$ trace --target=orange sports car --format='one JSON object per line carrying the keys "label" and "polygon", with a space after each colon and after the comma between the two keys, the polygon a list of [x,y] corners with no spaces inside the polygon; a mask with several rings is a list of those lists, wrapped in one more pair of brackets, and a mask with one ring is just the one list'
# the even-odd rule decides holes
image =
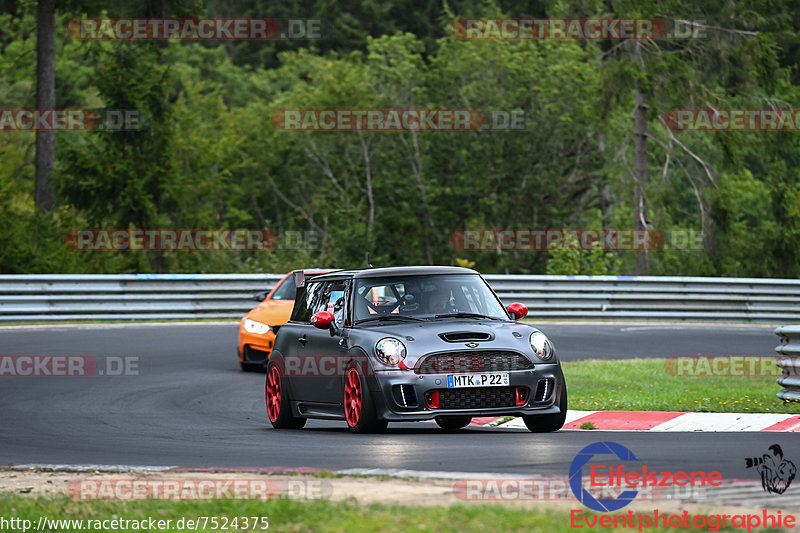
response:
{"label": "orange sports car", "polygon": [[[265,370],[278,329],[289,320],[292,312],[296,290],[294,275],[295,270],[282,278],[271,291],[257,294],[253,297],[261,303],[245,315],[240,322],[238,346],[238,356],[241,367],[244,371],[259,370]],[[302,271],[306,278],[331,271],[318,269],[307,269]]]}

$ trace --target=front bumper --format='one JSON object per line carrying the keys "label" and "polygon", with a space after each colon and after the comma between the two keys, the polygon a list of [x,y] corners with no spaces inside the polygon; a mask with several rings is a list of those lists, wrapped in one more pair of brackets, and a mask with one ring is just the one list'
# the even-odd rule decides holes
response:
{"label": "front bumper", "polygon": [[[505,387],[447,389],[447,374],[416,374],[411,371],[376,371],[373,379],[368,380],[379,417],[389,421],[412,421],[429,420],[438,416],[454,415],[485,416],[513,416],[559,414],[558,399],[565,384],[560,364],[538,364],[533,370],[508,371],[510,391],[504,391]],[[435,391],[439,393],[439,408],[431,400]],[[517,389],[527,389],[527,396],[521,399],[517,394]],[[498,402],[502,405],[492,406],[492,402]]]}
{"label": "front bumper", "polygon": [[243,327],[240,326],[238,346],[238,355],[240,363],[250,363],[254,364],[261,363],[266,365],[272,350],[276,336],[275,331],[269,331],[265,334],[256,334],[245,331]]}

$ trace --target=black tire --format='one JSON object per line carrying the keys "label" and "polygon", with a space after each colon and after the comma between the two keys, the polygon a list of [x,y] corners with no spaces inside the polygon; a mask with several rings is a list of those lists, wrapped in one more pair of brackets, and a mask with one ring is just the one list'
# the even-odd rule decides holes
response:
{"label": "black tire", "polygon": [[267,418],[275,429],[301,429],[306,423],[307,419],[293,416],[291,409],[290,396],[285,377],[281,374],[280,365],[271,362],[268,367],[267,375],[265,385],[265,399],[267,414]]}
{"label": "black tire", "polygon": [[441,416],[435,418],[435,422],[439,425],[439,427],[446,431],[456,431],[469,425],[473,418],[469,416]]}
{"label": "black tire", "polygon": [[346,372],[344,383],[343,405],[346,422],[352,433],[383,433],[388,427],[388,421],[378,419],[374,403],[365,379],[356,367],[352,367]]}
{"label": "black tire", "polygon": [[538,433],[554,432],[562,428],[565,422],[568,402],[566,385],[562,383],[561,392],[558,404],[561,412],[557,414],[539,415],[530,415],[522,417],[526,426],[531,432]]}

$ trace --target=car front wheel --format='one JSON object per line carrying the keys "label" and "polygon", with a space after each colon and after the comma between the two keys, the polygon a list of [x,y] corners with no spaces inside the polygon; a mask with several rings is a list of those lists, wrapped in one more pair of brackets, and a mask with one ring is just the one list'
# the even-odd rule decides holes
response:
{"label": "car front wheel", "polygon": [[344,387],[344,410],[346,422],[353,433],[379,433],[385,431],[388,425],[387,421],[378,419],[372,398],[366,385],[366,381],[356,368],[352,367],[346,372]]}
{"label": "car front wheel", "polygon": [[564,426],[567,410],[567,393],[565,383],[561,388],[561,392],[558,403],[561,412],[557,414],[539,415],[527,415],[522,417],[526,426],[531,432],[538,433],[552,432],[560,429]]}

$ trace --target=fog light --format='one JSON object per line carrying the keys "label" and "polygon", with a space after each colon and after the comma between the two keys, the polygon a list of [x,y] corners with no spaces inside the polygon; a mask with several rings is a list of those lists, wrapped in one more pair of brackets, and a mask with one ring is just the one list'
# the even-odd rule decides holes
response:
{"label": "fog light", "polygon": [[515,405],[519,406],[523,405],[527,402],[528,398],[529,390],[527,387],[521,387],[517,386],[519,387],[515,387]]}
{"label": "fog light", "polygon": [[438,389],[433,391],[428,391],[425,396],[427,404],[429,408],[435,409],[439,408],[439,393]]}

